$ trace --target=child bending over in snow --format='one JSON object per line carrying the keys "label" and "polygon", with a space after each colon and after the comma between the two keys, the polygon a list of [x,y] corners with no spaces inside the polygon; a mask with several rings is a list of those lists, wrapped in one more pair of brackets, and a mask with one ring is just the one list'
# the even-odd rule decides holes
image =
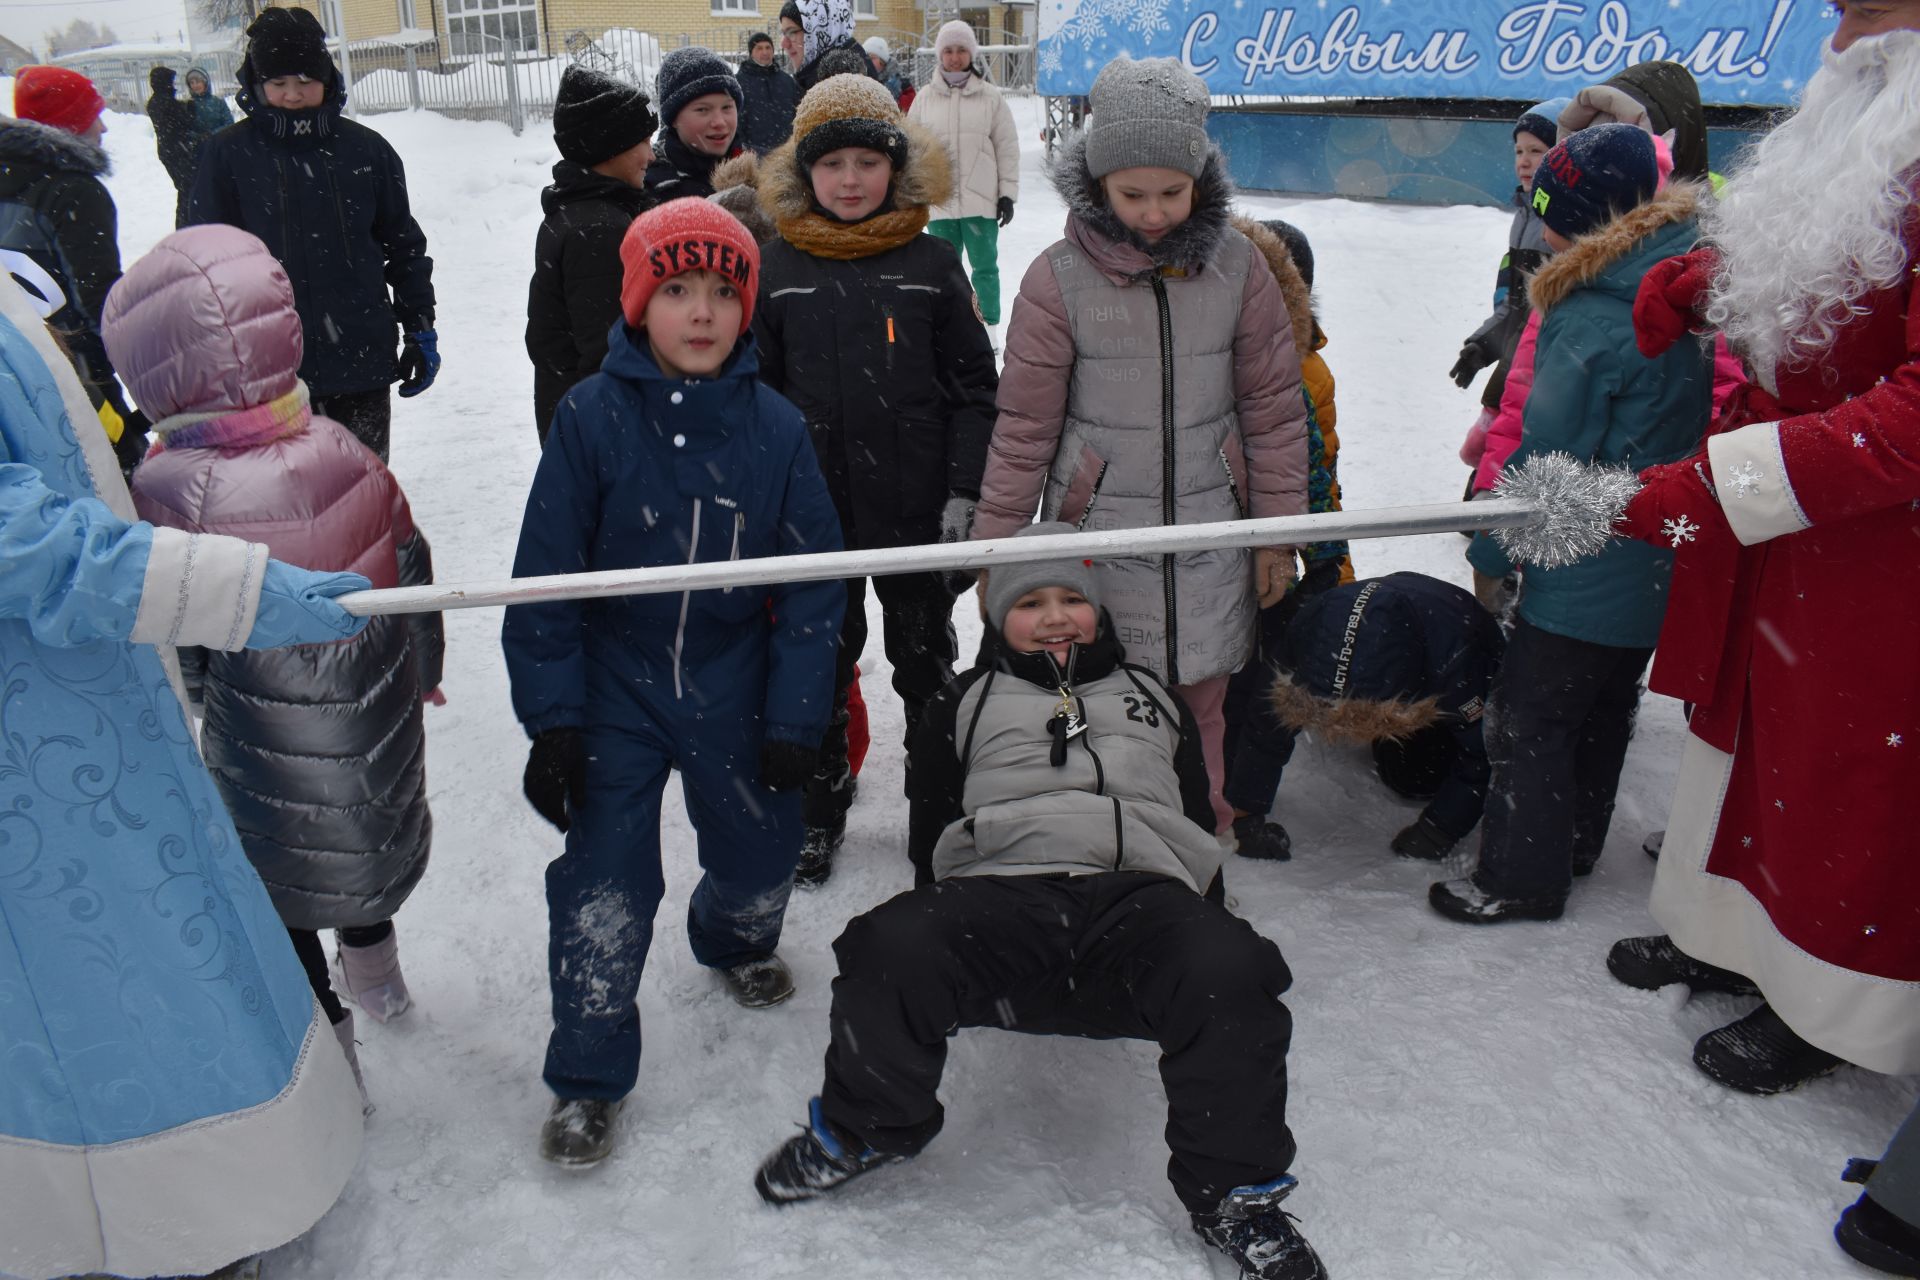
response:
{"label": "child bending over in snow", "polygon": [[[547,868],[553,1027],[543,1075],[557,1097],[542,1135],[541,1155],[560,1164],[592,1164],[609,1154],[621,1101],[637,1080],[641,1035],[635,999],[661,896],[660,800],[670,769],[679,768],[703,874],[691,897],[687,923],[695,959],[720,972],[732,996],[747,1008],[774,1004],[792,995],[791,976],[775,954],[801,843],[799,789],[813,774],[831,702],[835,645],[846,593],[837,581],[519,606],[508,610],[502,635],[516,713],[533,741],[523,786],[536,811],[566,835],[565,852]],[[738,220],[706,200],[674,200],[639,217],[622,240],[622,309],[602,371],[577,384],[559,403],[530,493],[514,568],[517,577],[840,550],[840,531],[799,413],[759,383],[752,320],[760,250]]]}
{"label": "child bending over in snow", "polygon": [[[937,1093],[950,1035],[960,1027],[1005,1026],[1026,1032],[1156,1039],[1169,1108],[1170,1179],[1202,1238],[1261,1280],[1310,1280],[1326,1273],[1278,1205],[1291,1189],[1295,1144],[1285,1119],[1290,1014],[1280,999],[1292,978],[1278,948],[1225,908],[1206,774],[1193,715],[1152,671],[1128,663],[1101,603],[1098,566],[1076,558],[994,568],[983,590],[989,631],[979,664],[947,686],[927,708],[908,754],[909,848],[917,886],[851,921],[837,941],[825,1082],[803,1129],[762,1164],[755,1186],[774,1205],[816,1198],[877,1166],[918,1154],[943,1126]],[[1022,533],[1071,533],[1070,525],[1047,522]]]}
{"label": "child bending over in snow", "polygon": [[[1471,878],[1433,884],[1429,902],[1444,916],[1471,923],[1560,918],[1575,876],[1588,873],[1601,855],[1646,668],[1664,618],[1672,552],[1620,539],[1596,556],[1558,569],[1526,568],[1514,630],[1489,700],[1487,748],[1493,771],[1477,869]],[[1642,467],[1683,458],[1697,446],[1713,393],[1712,354],[1698,344],[1682,343],[1655,360],[1642,356],[1635,342],[1631,310],[1641,280],[1655,264],[1693,249],[1698,186],[1678,182],[1655,196],[1659,175],[1655,139],[1631,125],[1609,124],[1578,132],[1549,152],[1536,176],[1534,198],[1556,256],[1534,279],[1530,296],[1539,321],[1534,383],[1526,401],[1522,442],[1509,467],[1537,454],[1566,453],[1580,460]],[[1498,580],[1516,568],[1493,539],[1482,533],[1467,556],[1477,572]]]}
{"label": "child bending over in snow", "polygon": [[[1305,513],[1308,500],[1307,404],[1287,310],[1266,259],[1230,224],[1225,159],[1205,132],[1206,86],[1174,59],[1121,60],[1104,67],[1092,88],[1092,126],[1066,145],[1052,172],[1069,210],[1065,237],[1036,259],[1023,280],[1009,323],[1002,389],[972,537],[1006,537],[1039,514],[1086,529],[1126,529]],[[1218,833],[1231,830],[1234,814],[1224,797],[1224,703],[1229,676],[1250,658],[1257,609],[1280,601],[1293,577],[1291,546],[1104,560],[1096,567],[1121,643],[1190,705],[1200,727]]]}

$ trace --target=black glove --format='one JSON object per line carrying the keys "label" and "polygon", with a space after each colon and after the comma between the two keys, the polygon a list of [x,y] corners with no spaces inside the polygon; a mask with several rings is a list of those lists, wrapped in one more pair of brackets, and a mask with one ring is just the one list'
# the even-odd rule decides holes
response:
{"label": "black glove", "polygon": [[1392,851],[1401,857],[1435,862],[1444,860],[1457,842],[1456,838],[1447,834],[1424,813],[1418,819],[1395,835],[1390,844]]}
{"label": "black glove", "polygon": [[1003,196],[998,199],[997,205],[998,225],[1003,228],[1010,224],[1013,219],[1015,206],[1013,198]]}
{"label": "black glove", "polygon": [[816,774],[820,758],[820,748],[769,738],[764,740],[760,753],[760,784],[768,790],[781,793],[796,790],[807,784]]}
{"label": "black glove", "polygon": [[534,737],[523,777],[523,792],[537,813],[564,834],[569,829],[571,821],[570,808],[576,809],[584,805],[586,756],[580,729],[567,727],[543,731]]}
{"label": "black glove", "polygon": [[112,444],[123,475],[130,481],[133,473],[142,460],[149,446],[150,422],[146,415],[138,409],[132,409],[124,416],[122,432],[119,439]]}
{"label": "black glove", "polygon": [[1449,372],[1449,376],[1460,389],[1466,389],[1478,373],[1487,366],[1497,362],[1498,356],[1479,339],[1470,339],[1462,345],[1459,358]]}

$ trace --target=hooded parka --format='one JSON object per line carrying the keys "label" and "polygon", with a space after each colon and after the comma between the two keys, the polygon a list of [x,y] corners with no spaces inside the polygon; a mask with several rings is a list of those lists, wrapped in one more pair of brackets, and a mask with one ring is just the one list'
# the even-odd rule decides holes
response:
{"label": "hooded parka", "polygon": [[[1010,536],[1035,516],[1091,529],[1126,529],[1305,513],[1307,507],[1307,410],[1289,317],[1270,268],[1248,239],[1228,225],[1230,187],[1222,154],[1215,148],[1195,185],[1193,214],[1151,247],[1117,221],[1085,164],[1083,136],[1068,143],[1051,172],[1069,210],[1066,236],[1034,261],[1022,283],[1008,333],[998,412],[972,534],[977,539]],[[1169,683],[1188,686],[1235,671],[1247,658],[1255,628],[1250,551],[1185,552],[1156,559],[1103,559],[1095,566],[1118,639],[1132,657]]]}
{"label": "hooded parka", "polygon": [[[141,400],[170,415],[158,424],[159,443],[134,476],[134,501],[141,516],[157,525],[197,533],[229,533],[266,543],[277,558],[309,568],[361,573],[377,588],[424,585],[432,580],[430,551],[392,474],[338,423],[307,415],[297,379],[302,337],[284,275],[255,238],[220,227],[197,232],[156,252],[111,297],[105,321],[112,349],[126,358]],[[232,653],[191,650],[182,658],[205,706],[200,746],[250,858],[289,927],[311,930],[370,925],[390,919],[425,871],[431,839],[421,695],[439,686],[444,640],[439,614],[376,617],[354,638],[334,643]],[[269,431],[248,431],[243,423],[272,417]],[[204,445],[179,443],[198,433]]]}
{"label": "hooded parka", "polygon": [[935,221],[971,217],[996,218],[999,199],[1018,199],[1020,146],[1012,114],[999,88],[973,74],[956,90],[938,73],[918,92],[907,117],[933,134],[947,148],[953,171],[953,194],[930,212]]}

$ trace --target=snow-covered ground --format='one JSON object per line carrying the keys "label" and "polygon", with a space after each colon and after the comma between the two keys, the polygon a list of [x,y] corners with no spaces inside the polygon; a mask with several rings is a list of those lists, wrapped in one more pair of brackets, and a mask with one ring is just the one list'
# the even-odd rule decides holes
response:
{"label": "snow-covered ground", "polygon": [[[510,712],[495,610],[449,615],[448,707],[429,712],[435,865],[397,922],[416,1009],[393,1026],[362,1025],[361,1055],[375,1102],[362,1167],[330,1215],[268,1261],[271,1277],[1045,1277],[1056,1280],[1205,1276],[1206,1262],[1164,1177],[1163,1104],[1152,1046],[967,1031],[957,1037],[946,1078],[947,1130],[918,1161],[874,1176],[835,1201],[774,1212],[749,1185],[757,1161],[792,1131],[820,1079],[834,936],[847,918],[908,886],[897,705],[877,639],[863,660],[876,740],[835,879],[821,892],[795,895],[783,949],[801,985],[797,999],[766,1012],[738,1009],[691,957],[680,921],[695,872],[692,838],[676,796],[668,814],[669,893],[641,994],[646,1054],[613,1160],[579,1175],[540,1162],[535,1137],[549,1098],[538,1077],[548,1023],[542,869],[561,844],[519,794],[526,743]],[[1377,783],[1360,753],[1306,743],[1287,776],[1277,811],[1295,837],[1291,864],[1229,866],[1240,911],[1281,944],[1296,976],[1291,1072],[1301,1188],[1289,1205],[1338,1278],[1686,1277],[1767,1280],[1858,1274],[1828,1236],[1851,1191],[1836,1180],[1846,1156],[1877,1154],[1914,1097],[1914,1082],[1849,1070],[1774,1100],[1736,1095],[1706,1081],[1688,1062],[1694,1038],[1746,1011],[1748,1001],[1628,990],[1609,979],[1602,960],[1615,938],[1652,931],[1642,835],[1663,825],[1683,726],[1674,703],[1650,697],[1628,762],[1608,854],[1560,923],[1473,929],[1442,921],[1423,902],[1432,870],[1394,859],[1385,841],[1416,812]],[[434,258],[444,372],[427,396],[396,402],[393,461],[447,581],[505,577],[536,452],[523,306],[541,189],[556,153],[543,125],[516,140],[505,127],[403,113],[369,118],[400,151]],[[1453,455],[1477,403],[1445,379],[1459,341],[1485,310],[1507,219],[1486,209],[1413,209],[1328,200],[1248,199],[1245,207],[1297,222],[1311,237],[1339,397],[1344,490],[1352,507],[1455,499],[1466,474]],[[122,254],[131,261],[168,231],[174,202],[144,117],[111,117]],[[1062,208],[1041,175],[1036,104],[1016,104],[1027,153],[1017,218],[1001,240],[1009,300],[1028,262],[1061,232]],[[1362,574],[1415,568],[1464,584],[1463,541],[1450,536],[1357,545]],[[979,623],[962,608],[963,652],[972,652]]]}

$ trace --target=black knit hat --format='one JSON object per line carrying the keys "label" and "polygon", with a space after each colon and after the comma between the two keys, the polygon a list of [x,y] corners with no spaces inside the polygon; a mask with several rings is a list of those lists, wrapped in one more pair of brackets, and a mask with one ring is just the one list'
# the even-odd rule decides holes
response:
{"label": "black knit hat", "polygon": [[760,43],[773,44],[773,39],[767,32],[757,31],[749,36],[745,46],[749,56]]}
{"label": "black knit hat", "polygon": [[263,10],[247,29],[248,44],[246,58],[259,82],[297,75],[320,81],[331,81],[335,68],[326,46],[326,35],[317,18],[307,10],[269,7]]}
{"label": "black knit hat", "polygon": [[778,20],[791,20],[803,30],[805,29],[805,20],[796,0],[785,0],[777,16]]}
{"label": "black knit hat", "polygon": [[1631,124],[1605,124],[1581,130],[1555,146],[1541,162],[1535,176],[1532,205],[1548,228],[1570,239],[1590,232],[1645,202],[1655,193],[1659,180],[1656,151],[1651,136]]}
{"label": "black knit hat", "polygon": [[559,84],[553,116],[554,139],[561,154],[567,160],[589,167],[626,151],[651,137],[658,125],[646,94],[636,86],[576,63],[565,68]]}
{"label": "black knit hat", "polygon": [[662,59],[655,83],[661,100],[661,122],[670,129],[680,110],[695,99],[709,94],[724,93],[730,96],[738,109],[744,110],[743,94],[731,67],[712,51],[696,46],[674,49]]}
{"label": "black knit hat", "polygon": [[1265,221],[1262,225],[1281,239],[1308,289],[1312,289],[1314,281],[1314,257],[1308,240],[1299,228],[1283,220],[1276,219]]}
{"label": "black knit hat", "polygon": [[176,78],[176,72],[171,68],[164,66],[155,66],[150,69],[149,80],[150,88],[156,91],[172,92],[175,86]]}

